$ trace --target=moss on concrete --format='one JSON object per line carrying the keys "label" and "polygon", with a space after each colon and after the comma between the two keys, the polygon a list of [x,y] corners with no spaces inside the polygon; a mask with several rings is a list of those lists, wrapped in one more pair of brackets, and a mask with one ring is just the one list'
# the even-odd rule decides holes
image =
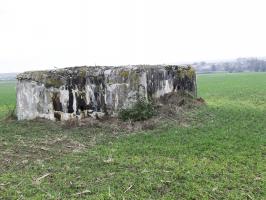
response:
{"label": "moss on concrete", "polygon": [[47,78],[45,81],[45,86],[49,88],[49,87],[53,87],[58,88],[63,85],[63,81],[61,79],[51,78]]}
{"label": "moss on concrete", "polygon": [[120,71],[119,75],[125,79],[127,79],[129,76],[129,71],[121,70],[123,71]]}
{"label": "moss on concrete", "polygon": [[179,67],[176,71],[178,77],[182,79],[186,77],[190,79],[190,80],[194,79],[192,78],[195,77],[196,73],[194,69],[190,66],[186,67]]}

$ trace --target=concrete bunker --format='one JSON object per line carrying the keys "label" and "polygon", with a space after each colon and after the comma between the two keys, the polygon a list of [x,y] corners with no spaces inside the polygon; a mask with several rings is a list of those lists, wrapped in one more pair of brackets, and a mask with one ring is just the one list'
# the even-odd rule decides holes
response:
{"label": "concrete bunker", "polygon": [[39,118],[44,118],[52,120],[64,121],[74,118],[80,119],[92,116],[96,114],[115,116],[121,108],[131,107],[139,98],[144,98],[152,101],[172,92],[183,91],[190,94],[195,98],[197,94],[196,87],[196,74],[194,69],[188,65],[184,66],[170,65],[137,65],[135,66],[123,66],[119,67],[103,66],[95,66],[91,67],[85,66],[60,69],[43,71],[35,71],[22,73],[17,76],[17,114],[18,120],[25,120]]}

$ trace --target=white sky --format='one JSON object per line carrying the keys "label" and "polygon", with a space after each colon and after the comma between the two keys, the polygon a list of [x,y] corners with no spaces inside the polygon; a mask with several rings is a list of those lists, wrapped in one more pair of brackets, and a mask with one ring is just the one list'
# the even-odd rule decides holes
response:
{"label": "white sky", "polygon": [[265,24],[266,14],[265,10],[266,0],[0,0],[0,72],[18,72],[28,70],[46,69],[55,67],[64,67],[84,65],[156,64],[165,63],[181,63],[205,60],[228,59],[247,56],[266,56],[266,29]]}

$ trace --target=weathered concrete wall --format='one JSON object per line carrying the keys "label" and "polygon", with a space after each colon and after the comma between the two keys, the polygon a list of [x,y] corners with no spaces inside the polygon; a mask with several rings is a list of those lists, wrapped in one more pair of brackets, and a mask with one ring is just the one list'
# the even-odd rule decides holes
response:
{"label": "weathered concrete wall", "polygon": [[77,67],[53,70],[49,71],[41,71],[27,72],[17,75],[17,115],[19,120],[28,119],[34,119],[39,117],[54,120],[67,120],[73,118],[83,118],[88,116],[92,116],[105,114],[110,115],[114,115],[123,107],[127,107],[133,104],[138,98],[155,99],[168,93],[179,90],[188,92],[196,97],[196,74],[192,67],[188,66],[151,66],[140,65],[136,66],[114,67]]}

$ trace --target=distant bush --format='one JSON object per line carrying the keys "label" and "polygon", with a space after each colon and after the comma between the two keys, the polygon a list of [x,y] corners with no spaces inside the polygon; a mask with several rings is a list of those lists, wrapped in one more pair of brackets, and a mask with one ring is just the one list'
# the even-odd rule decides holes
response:
{"label": "distant bush", "polygon": [[141,99],[137,101],[132,107],[128,108],[121,109],[118,114],[119,119],[120,119],[124,121],[130,120],[135,121],[139,121],[148,119],[155,115],[156,112],[155,111],[154,105],[152,103],[145,99]]}

